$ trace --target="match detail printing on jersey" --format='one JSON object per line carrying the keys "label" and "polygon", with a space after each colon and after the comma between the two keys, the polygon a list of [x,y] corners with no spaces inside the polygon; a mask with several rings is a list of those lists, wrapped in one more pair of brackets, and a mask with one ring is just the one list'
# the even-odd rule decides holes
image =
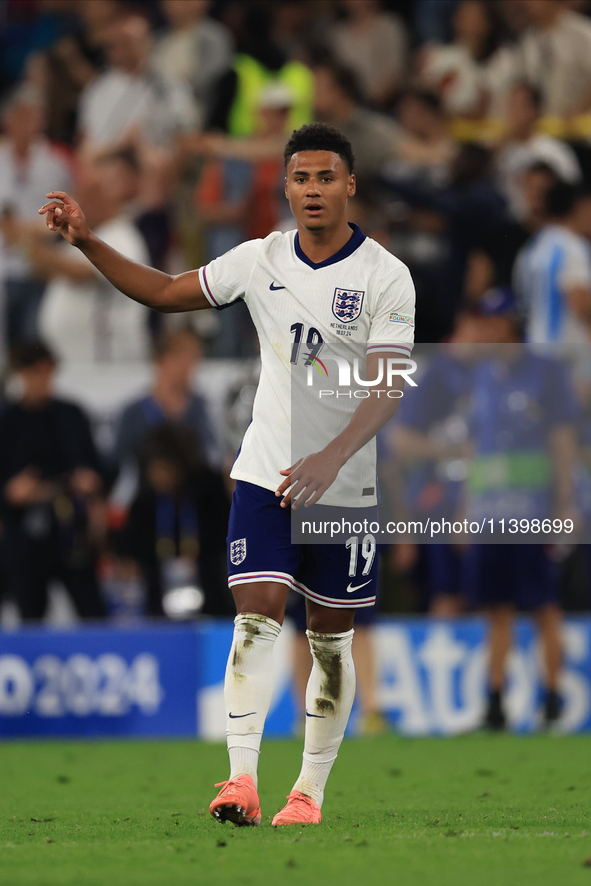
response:
{"label": "match detail printing on jersey", "polygon": [[[242,298],[247,305],[259,336],[262,368],[253,408],[253,416],[230,476],[274,491],[282,480],[279,471],[292,465],[292,422],[294,404],[306,396],[306,425],[330,430],[331,439],[347,424],[361,400],[344,398],[329,405],[317,396],[317,388],[306,388],[305,358],[311,343],[321,341],[320,357],[333,351],[351,362],[357,357],[361,366],[370,351],[407,357],[411,354],[414,338],[414,287],[407,267],[376,242],[366,237],[357,226],[352,226],[353,232],[348,244],[324,262],[314,263],[301,251],[297,232],[274,232],[262,240],[248,241],[199,269],[201,286],[212,306],[221,309]],[[325,505],[365,507],[375,504],[375,440],[370,441],[349,460],[320,501]],[[321,384],[329,388],[329,377]]]}

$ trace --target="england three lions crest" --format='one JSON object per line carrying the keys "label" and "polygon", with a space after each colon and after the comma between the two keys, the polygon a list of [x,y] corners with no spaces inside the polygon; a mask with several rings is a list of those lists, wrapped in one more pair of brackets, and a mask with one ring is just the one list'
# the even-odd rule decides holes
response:
{"label": "england three lions crest", "polygon": [[356,291],[336,288],[333,299],[332,311],[336,318],[342,322],[348,323],[357,319],[361,312],[365,291]]}
{"label": "england three lions crest", "polygon": [[230,547],[230,560],[232,564],[236,566],[241,564],[246,559],[246,538],[242,538],[231,542]]}

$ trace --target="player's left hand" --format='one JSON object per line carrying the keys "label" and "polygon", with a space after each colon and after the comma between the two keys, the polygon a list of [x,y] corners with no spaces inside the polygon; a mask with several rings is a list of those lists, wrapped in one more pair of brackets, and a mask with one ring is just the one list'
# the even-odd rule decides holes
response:
{"label": "player's left hand", "polygon": [[292,466],[279,472],[286,478],[276,490],[276,496],[285,495],[280,506],[284,508],[291,506],[295,510],[301,506],[309,507],[317,502],[334,481],[342,465],[332,452],[326,449],[302,458]]}

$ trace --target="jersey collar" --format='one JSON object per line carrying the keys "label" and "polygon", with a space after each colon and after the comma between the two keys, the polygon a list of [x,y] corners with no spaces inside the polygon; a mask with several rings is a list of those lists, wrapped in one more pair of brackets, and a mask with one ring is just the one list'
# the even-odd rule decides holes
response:
{"label": "jersey collar", "polygon": [[295,251],[298,258],[314,270],[328,266],[338,262],[348,257],[362,244],[366,237],[357,224],[353,223],[348,223],[353,232],[348,242],[339,250],[334,254],[326,259],[318,263],[314,262],[302,251],[299,240],[299,233],[296,231],[294,242]]}

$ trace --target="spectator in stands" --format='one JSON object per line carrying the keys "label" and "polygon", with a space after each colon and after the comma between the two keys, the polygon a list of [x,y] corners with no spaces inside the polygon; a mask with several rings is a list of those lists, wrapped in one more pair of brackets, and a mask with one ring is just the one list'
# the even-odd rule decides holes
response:
{"label": "spectator in stands", "polygon": [[143,15],[135,13],[117,19],[110,27],[106,47],[108,68],[84,89],[80,98],[79,119],[81,146],[84,155],[91,158],[132,143],[154,148],[169,149],[177,134],[194,129],[198,123],[195,104],[188,86],[155,70],[151,63],[152,39],[149,22]]}
{"label": "spectator in stands", "polygon": [[448,130],[448,121],[440,99],[435,93],[421,90],[409,90],[401,95],[396,106],[396,115],[402,130],[397,149],[396,175],[426,179],[434,185],[441,185],[448,182],[451,165],[457,153],[457,144],[450,136]]}
{"label": "spectator in stands", "polygon": [[211,5],[210,0],[163,0],[162,10],[170,26],[159,39],[153,52],[153,65],[160,73],[190,85],[199,109],[200,119],[207,119],[211,110],[212,86],[232,65],[232,47],[229,33],[222,24],[206,16]]}
{"label": "spectator in stands", "polygon": [[458,117],[465,117],[477,120],[487,116],[503,118],[506,90],[514,75],[513,53],[502,42],[502,24],[494,6],[481,0],[461,0],[453,15],[454,42],[448,45],[434,45],[426,47],[420,60],[419,78],[421,85],[439,91],[448,114]]}
{"label": "spectator in stands", "polygon": [[202,613],[209,615],[229,615],[233,610],[226,577],[226,538],[229,510],[229,502],[221,475],[207,467],[200,459],[198,441],[186,426],[163,424],[151,430],[144,442],[142,453],[142,484],[131,506],[129,518],[116,543],[119,555],[133,560],[138,564],[147,589],[147,610],[149,615],[161,616],[169,593],[184,587],[200,588],[205,598]]}
{"label": "spectator in stands", "polygon": [[560,0],[523,0],[532,25],[527,29],[520,41],[520,67],[519,74],[541,91],[543,114],[564,118],[591,110],[591,23],[587,17],[571,10]]}
{"label": "spectator in stands", "polygon": [[193,390],[192,386],[201,357],[201,344],[196,334],[187,328],[161,335],[154,348],[155,377],[150,393],[126,407],[119,420],[115,446],[115,458],[120,467],[131,459],[137,459],[154,427],[164,424],[174,424],[189,429],[196,438],[203,461],[211,466],[219,466],[223,459],[208,413],[204,398]]}
{"label": "spectator in stands", "polygon": [[360,103],[360,93],[355,75],[348,69],[336,64],[322,64],[314,68],[315,89],[314,100],[314,111],[316,119],[338,127],[351,141],[356,159],[356,175],[361,179],[377,175],[388,161],[395,157],[401,136],[400,127],[392,120],[386,116],[363,107]]}
{"label": "spectator in stands", "polygon": [[42,619],[46,608],[49,581],[58,579],[65,585],[80,616],[84,618],[99,617],[103,611],[95,574],[95,554],[91,529],[96,510],[100,508],[101,480],[97,453],[93,442],[87,417],[79,407],[54,397],[53,390],[56,362],[50,350],[40,342],[28,342],[17,346],[13,351],[12,366],[20,380],[22,391],[18,401],[8,406],[0,416],[0,507],[4,529],[4,568],[7,594],[13,598],[24,620]]}
{"label": "spectator in stands", "polygon": [[45,284],[37,277],[30,259],[20,251],[19,244],[23,225],[37,227],[42,231],[37,211],[49,186],[66,191],[71,185],[69,166],[64,155],[50,144],[44,135],[44,109],[41,95],[31,87],[20,87],[9,98],[3,117],[5,138],[0,146],[0,282],[4,284],[6,299],[6,329],[8,340],[11,344],[36,334],[37,315]]}
{"label": "spectator in stands", "polygon": [[[422,287],[422,298],[417,299],[417,322],[422,321],[421,314],[429,315],[428,323],[433,336],[422,340],[438,341],[450,334],[456,314],[464,296],[466,272],[469,256],[475,250],[486,250],[504,234],[508,220],[504,201],[498,192],[492,176],[491,153],[478,144],[468,143],[461,146],[452,164],[449,185],[436,189],[426,183],[411,182],[396,177],[393,170],[387,169],[384,181],[414,210],[427,211],[436,218],[431,221],[432,227],[439,219],[439,232],[447,238],[447,254],[437,268],[437,275],[431,278],[431,287]],[[421,285],[419,265],[415,282]],[[411,266],[414,276],[415,268]]]}
{"label": "spectator in stands", "polygon": [[258,100],[258,121],[255,133],[249,138],[236,139],[222,134],[207,134],[194,139],[195,149],[208,155],[197,186],[195,201],[201,218],[209,224],[207,249],[209,262],[246,239],[264,238],[272,231],[277,229],[285,201],[283,152],[293,100],[289,91],[279,83],[271,84],[264,89]]}
{"label": "spectator in stands", "polygon": [[339,62],[353,71],[357,76],[364,98],[377,107],[387,107],[405,79],[407,69],[408,49],[408,39],[404,24],[397,15],[383,11],[380,0],[344,0],[343,4],[348,18],[336,24],[332,30],[330,43]]}
{"label": "spectator in stands", "polygon": [[413,28],[419,45],[430,43],[444,44],[452,37],[451,21],[453,12],[457,4],[457,0],[416,0],[413,4]]}
{"label": "spectator in stands", "polygon": [[263,90],[272,83],[278,83],[290,92],[292,100],[289,128],[297,128],[312,121],[313,80],[311,70],[300,61],[288,58],[284,51],[274,42],[272,31],[274,14],[272,9],[265,9],[253,4],[234,3],[230,4],[228,12],[234,20],[237,53],[231,70],[219,80],[216,89],[216,97],[208,128],[223,130],[233,137],[251,136],[256,131],[258,120],[258,103]]}
{"label": "spectator in stands", "polygon": [[526,169],[522,176],[520,184],[523,197],[525,214],[520,222],[522,229],[530,235],[540,230],[548,221],[548,205],[547,196],[552,187],[560,181],[553,169],[544,162],[536,162]]}
{"label": "spectator in stands", "polygon": [[567,345],[588,344],[591,333],[591,251],[589,247],[591,236],[591,194],[579,191],[571,185],[559,181],[547,194],[547,213],[550,220],[535,237],[520,251],[515,268],[515,288],[525,320],[527,341],[537,343],[554,342]]}
{"label": "spectator in stands", "polygon": [[506,197],[512,216],[520,221],[528,213],[522,188],[522,180],[524,172],[538,162],[544,163],[556,173],[557,178],[572,184],[578,183],[581,178],[581,171],[577,157],[571,147],[564,142],[545,134],[538,132],[537,128],[540,117],[542,100],[539,90],[524,81],[513,85],[508,97],[506,122],[507,126],[506,134],[497,151],[496,158],[496,169],[502,191]]}
{"label": "spectator in stands", "polygon": [[0,32],[0,83],[11,86],[22,79],[30,54],[42,52],[63,36],[73,32],[76,26],[76,15],[79,5],[78,0],[39,0],[33,15],[18,16],[18,7],[24,4],[5,4],[2,13],[2,28]]}
{"label": "spectator in stands", "polygon": [[[145,360],[149,353],[148,309],[124,297],[96,271],[81,253],[65,249],[62,244],[48,244],[45,238],[28,240],[28,253],[35,266],[36,273],[49,281],[42,304],[39,320],[40,331],[63,361],[106,363]],[[149,258],[145,243],[140,233],[128,216],[128,210],[138,191],[138,166],[133,152],[123,149],[101,158],[96,168],[96,178],[85,184],[89,192],[88,207],[93,216],[98,236],[133,260],[148,264]]]}
{"label": "spectator in stands", "polygon": [[82,91],[97,75],[105,64],[104,46],[109,30],[117,18],[123,14],[123,0],[85,0],[81,3],[74,0],[72,8],[79,20],[76,27],[54,42],[42,53],[36,53],[28,58],[26,69],[26,79],[35,83],[42,89],[46,106],[47,132],[51,139],[73,145],[76,136],[79,98]]}
{"label": "spectator in stands", "polygon": [[466,297],[472,301],[478,300],[483,293],[492,286],[510,287],[513,282],[515,261],[520,251],[531,237],[548,223],[547,202],[547,193],[560,181],[555,172],[547,163],[537,161],[523,171],[519,183],[522,200],[522,215],[519,219],[511,218],[502,226],[502,233],[480,244],[478,252],[471,252],[466,279]]}

